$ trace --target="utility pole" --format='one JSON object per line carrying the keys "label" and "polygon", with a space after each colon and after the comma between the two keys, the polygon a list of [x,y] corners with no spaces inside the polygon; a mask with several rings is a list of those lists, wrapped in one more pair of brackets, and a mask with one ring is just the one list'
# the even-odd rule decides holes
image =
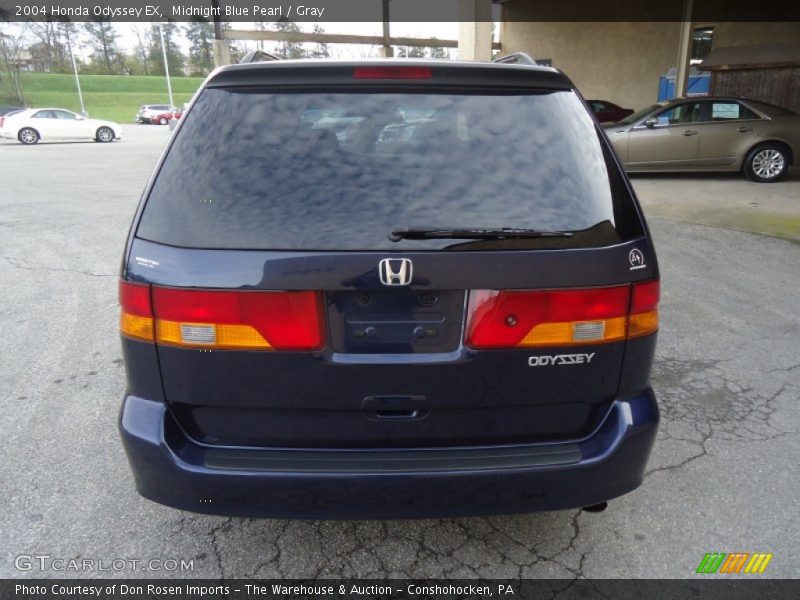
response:
{"label": "utility pole", "polygon": [[393,48],[390,42],[391,38],[390,29],[390,8],[389,4],[390,0],[382,0],[383,35],[383,46],[381,51],[383,57],[393,57],[394,55]]}
{"label": "utility pole", "polygon": [[217,9],[213,18],[214,30],[214,59],[215,67],[231,63],[230,50],[230,45],[224,38],[222,23],[220,17],[221,9],[219,0],[212,0],[212,7]]}
{"label": "utility pole", "polygon": [[77,89],[78,93],[81,110],[81,114],[84,116],[89,116],[85,108],[82,92],[79,79],[77,67],[74,55],[72,49],[71,44],[71,40],[68,31],[67,36],[68,48],[70,55]]}
{"label": "utility pole", "polygon": [[163,59],[166,79],[168,91],[169,99],[169,103],[171,107],[175,106],[174,103],[169,72],[168,65],[164,34],[163,29],[163,23],[159,23],[159,28]]}
{"label": "utility pole", "polygon": [[675,87],[675,97],[685,97],[687,93],[690,74],[690,66],[692,39],[692,20],[693,0],[683,0],[682,22],[680,24],[679,46]]}

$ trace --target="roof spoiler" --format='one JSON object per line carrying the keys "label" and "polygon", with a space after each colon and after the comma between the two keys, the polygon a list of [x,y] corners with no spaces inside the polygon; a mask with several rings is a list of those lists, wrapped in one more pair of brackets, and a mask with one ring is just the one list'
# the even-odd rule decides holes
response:
{"label": "roof spoiler", "polygon": [[538,64],[531,56],[523,52],[515,52],[504,56],[493,59],[492,62],[496,63],[513,64],[520,64],[537,66]]}
{"label": "roof spoiler", "polygon": [[247,53],[240,59],[239,64],[245,64],[259,62],[275,61],[280,60],[280,57],[274,54],[260,50],[254,50]]}

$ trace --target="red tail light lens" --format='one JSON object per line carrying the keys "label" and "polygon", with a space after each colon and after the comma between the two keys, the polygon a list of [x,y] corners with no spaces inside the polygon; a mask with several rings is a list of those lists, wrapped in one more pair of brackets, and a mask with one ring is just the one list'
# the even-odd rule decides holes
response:
{"label": "red tail light lens", "polygon": [[521,291],[479,291],[470,293],[467,345],[478,348],[487,348],[525,346],[555,346],[594,343],[624,339],[625,333],[624,318],[628,311],[629,295],[629,286],[579,290]]}
{"label": "red tail light lens", "polygon": [[657,306],[660,299],[660,285],[658,280],[633,284],[632,300],[628,328],[628,338],[634,338],[650,334],[657,331],[659,322]]}
{"label": "red tail light lens", "polygon": [[656,330],[658,326],[656,306],[658,301],[658,281],[634,285],[632,293],[630,285],[576,290],[514,291],[479,290],[470,292],[466,340],[468,346],[476,348],[567,346],[615,342],[634,336],[645,335]]}
{"label": "red tail light lens", "polygon": [[150,298],[150,286],[120,281],[119,286],[119,302],[121,307],[120,320],[120,330],[123,335],[131,338],[150,342],[154,341],[154,322]]}
{"label": "red tail light lens", "polygon": [[319,294],[312,292],[213,291],[163,288],[120,281],[119,298],[121,307],[120,328],[122,334],[133,339],[183,347],[215,349],[282,350],[310,350],[322,348],[324,341],[323,322]]}
{"label": "red tail light lens", "polygon": [[432,75],[430,68],[420,67],[359,67],[354,69],[353,76],[356,79],[430,79]]}
{"label": "red tail light lens", "polygon": [[310,350],[322,348],[324,339],[319,295],[315,292],[202,291],[153,287],[153,307],[156,320],[156,341],[161,344],[204,348],[270,350]]}

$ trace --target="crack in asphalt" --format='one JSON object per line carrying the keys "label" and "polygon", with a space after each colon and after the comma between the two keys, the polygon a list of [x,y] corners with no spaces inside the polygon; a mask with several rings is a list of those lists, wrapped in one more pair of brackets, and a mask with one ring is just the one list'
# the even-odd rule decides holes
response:
{"label": "crack in asphalt", "polygon": [[211,542],[211,548],[221,580],[226,578],[226,573],[223,560],[223,556],[220,550],[217,536],[218,532],[229,528],[230,525],[233,521],[232,516],[224,519],[221,523],[214,527],[208,532]]}
{"label": "crack in asphalt", "polygon": [[85,275],[95,277],[116,277],[119,275],[115,274],[95,273],[90,271],[82,270],[36,266],[26,266],[19,263],[28,262],[17,257],[2,256],[13,268],[22,270],[35,271],[59,272]]}
{"label": "crack in asphalt", "polygon": [[[663,419],[656,443],[679,442],[688,450],[689,456],[679,461],[653,467],[646,472],[645,477],[661,472],[678,470],[707,455],[711,440],[738,443],[762,442],[800,433],[798,430],[778,428],[770,421],[776,410],[776,402],[782,396],[800,389],[798,385],[784,381],[776,390],[769,393],[743,382],[734,364],[721,366],[732,361],[692,360],[661,357],[656,359],[652,377]],[[769,370],[772,373],[793,371],[796,366]]]}

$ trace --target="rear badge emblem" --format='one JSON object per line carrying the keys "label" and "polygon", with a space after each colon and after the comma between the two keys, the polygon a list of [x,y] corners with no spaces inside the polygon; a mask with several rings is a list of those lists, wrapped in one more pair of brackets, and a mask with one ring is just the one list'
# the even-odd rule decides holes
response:
{"label": "rear badge emblem", "polygon": [[639,249],[635,248],[629,252],[630,270],[636,270],[641,269],[646,267],[646,266],[643,254]]}
{"label": "rear badge emblem", "polygon": [[405,258],[392,259],[386,258],[379,261],[379,274],[381,282],[385,285],[390,286],[403,286],[411,284],[413,272],[412,260]]}
{"label": "rear badge emblem", "polygon": [[590,364],[596,353],[591,353],[569,354],[530,356],[528,360],[528,365],[532,367],[562,365]]}
{"label": "rear badge emblem", "polygon": [[141,266],[153,269],[156,268],[161,264],[157,261],[152,259],[136,256],[135,259],[136,263]]}

